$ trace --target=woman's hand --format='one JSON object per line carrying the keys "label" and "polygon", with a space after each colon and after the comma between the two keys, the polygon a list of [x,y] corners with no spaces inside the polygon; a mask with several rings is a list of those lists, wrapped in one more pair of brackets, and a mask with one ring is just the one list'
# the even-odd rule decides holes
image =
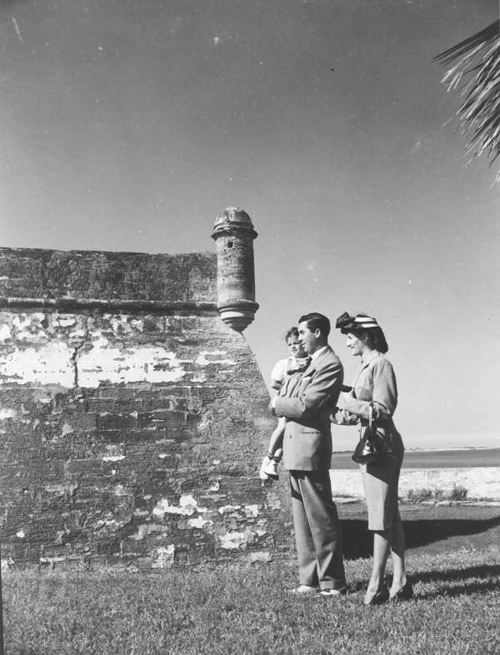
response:
{"label": "woman's hand", "polygon": [[336,407],[333,411],[330,417],[330,421],[338,425],[356,425],[359,420],[357,416],[344,409]]}

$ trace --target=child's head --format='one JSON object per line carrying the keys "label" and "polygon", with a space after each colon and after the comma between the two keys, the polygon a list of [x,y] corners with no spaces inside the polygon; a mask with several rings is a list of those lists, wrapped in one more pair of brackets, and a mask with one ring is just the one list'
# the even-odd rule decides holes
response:
{"label": "child's head", "polygon": [[306,357],[306,353],[305,353],[299,340],[299,332],[297,327],[292,327],[287,330],[285,336],[285,340],[287,344],[290,355],[296,358],[302,358]]}

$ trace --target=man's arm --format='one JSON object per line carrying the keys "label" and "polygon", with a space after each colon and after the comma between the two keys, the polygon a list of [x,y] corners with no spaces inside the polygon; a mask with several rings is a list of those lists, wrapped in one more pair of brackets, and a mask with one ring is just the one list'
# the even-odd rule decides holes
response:
{"label": "man's arm", "polygon": [[340,361],[336,358],[314,371],[309,384],[304,384],[307,380],[307,371],[299,387],[297,396],[292,398],[279,395],[274,402],[274,411],[277,416],[284,416],[289,419],[295,420],[315,418],[319,415],[332,409],[337,402],[343,380],[343,368]]}

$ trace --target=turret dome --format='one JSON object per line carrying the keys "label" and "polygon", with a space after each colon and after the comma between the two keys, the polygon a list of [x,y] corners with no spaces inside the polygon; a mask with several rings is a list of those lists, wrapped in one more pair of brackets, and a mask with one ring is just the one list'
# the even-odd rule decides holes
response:
{"label": "turret dome", "polygon": [[249,230],[254,230],[250,216],[243,210],[237,207],[230,207],[223,210],[216,218],[214,224],[214,231],[230,228],[241,228]]}

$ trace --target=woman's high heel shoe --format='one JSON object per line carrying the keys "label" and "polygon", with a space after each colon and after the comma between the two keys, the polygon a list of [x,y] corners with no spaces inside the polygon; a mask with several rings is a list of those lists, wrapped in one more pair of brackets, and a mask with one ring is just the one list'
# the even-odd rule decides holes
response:
{"label": "woman's high heel shoe", "polygon": [[364,602],[365,605],[379,605],[384,603],[389,600],[389,591],[385,586],[380,588],[372,595],[368,597],[368,593],[365,595]]}
{"label": "woman's high heel shoe", "polygon": [[405,601],[410,599],[414,596],[412,585],[407,581],[403,587],[397,592],[393,595],[389,597],[391,602]]}

